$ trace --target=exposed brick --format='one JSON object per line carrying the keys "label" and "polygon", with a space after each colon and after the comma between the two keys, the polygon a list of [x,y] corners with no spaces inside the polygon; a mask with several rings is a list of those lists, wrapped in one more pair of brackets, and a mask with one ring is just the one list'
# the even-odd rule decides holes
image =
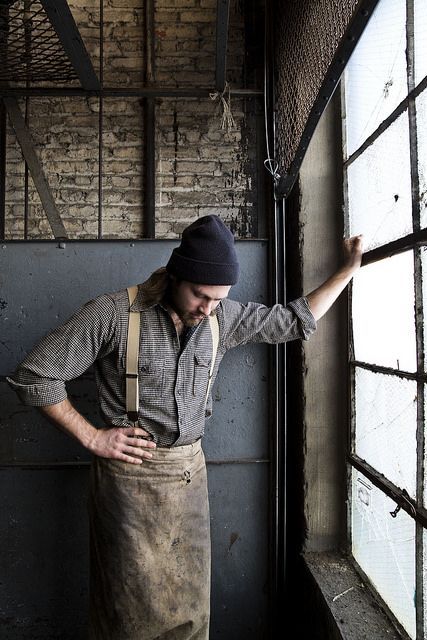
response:
{"label": "exposed brick", "polygon": [[[222,112],[217,102],[208,99],[156,99],[156,233],[158,237],[177,237],[188,223],[207,213],[219,213],[242,234],[250,233],[250,225],[239,224],[239,218],[252,219],[252,202],[258,197],[252,191],[253,177],[247,173],[254,164],[255,147],[248,131],[247,105],[240,99],[232,99],[232,111],[237,127],[229,132],[221,129]],[[95,97],[31,97],[28,103],[30,127],[38,156],[67,230],[73,238],[97,238],[98,212],[98,152],[99,100]],[[144,141],[143,98],[105,98],[103,102],[103,135],[102,198],[104,237],[140,237],[144,218],[143,167]],[[171,86],[190,86],[212,88],[215,80],[216,22],[217,0],[155,0],[156,83]],[[127,87],[142,86],[145,61],[144,16],[145,7],[142,0],[104,0],[104,85]],[[23,233],[24,187],[24,162],[14,134],[9,127],[7,143],[6,210],[6,237],[21,238]],[[244,2],[231,2],[229,42],[227,58],[228,78],[237,86],[243,82],[244,54]],[[99,64],[99,0],[70,0],[70,7],[96,69]],[[51,238],[52,234],[38,195],[30,177],[29,236],[36,238]]]}

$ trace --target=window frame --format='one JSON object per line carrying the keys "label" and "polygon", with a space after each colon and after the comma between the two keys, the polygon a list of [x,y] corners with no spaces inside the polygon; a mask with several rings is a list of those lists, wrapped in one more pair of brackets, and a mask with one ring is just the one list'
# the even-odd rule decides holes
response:
{"label": "window frame", "polygon": [[[427,228],[421,228],[418,163],[416,99],[427,87],[427,76],[416,86],[414,75],[415,48],[414,43],[414,0],[406,0],[406,53],[407,95],[395,109],[355,151],[346,158],[346,104],[345,81],[341,82],[341,97],[343,120],[343,193],[345,228],[349,229],[349,199],[347,175],[349,167],[407,110],[409,123],[409,140],[412,195],[412,216],[413,232],[368,251],[363,255],[362,267],[407,251],[412,251],[414,262],[414,281],[417,363],[416,373],[412,373],[356,360],[353,341],[352,302],[352,286],[349,287],[349,328],[348,361],[349,406],[347,461],[349,482],[348,494],[351,498],[351,472],[353,468],[362,473],[379,489],[394,501],[399,509],[404,509],[415,522],[415,594],[416,638],[423,639],[425,626],[424,613],[425,601],[423,572],[424,530],[427,526],[427,510],[424,506],[425,444],[425,392],[427,380],[425,369],[424,318],[422,280],[422,247],[427,246]],[[355,390],[356,368],[417,381],[417,416],[416,439],[417,444],[416,499],[411,499],[405,489],[396,485],[355,453],[356,421]],[[351,554],[351,519],[348,521],[349,550]]]}

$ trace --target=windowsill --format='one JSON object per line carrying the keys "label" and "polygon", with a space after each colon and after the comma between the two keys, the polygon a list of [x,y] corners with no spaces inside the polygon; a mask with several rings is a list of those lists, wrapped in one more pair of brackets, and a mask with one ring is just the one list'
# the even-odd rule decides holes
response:
{"label": "windowsill", "polygon": [[331,640],[360,640],[366,638],[375,638],[375,640],[405,640],[409,638],[405,633],[399,633],[383,611],[369,590],[362,582],[360,577],[345,557],[337,553],[310,553],[303,554],[303,561],[315,592],[314,597],[317,606],[324,614],[324,622],[327,629],[327,637]]}

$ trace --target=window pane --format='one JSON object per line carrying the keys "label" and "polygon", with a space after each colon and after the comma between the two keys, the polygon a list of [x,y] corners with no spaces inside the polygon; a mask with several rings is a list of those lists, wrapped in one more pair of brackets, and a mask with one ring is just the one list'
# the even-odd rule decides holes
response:
{"label": "window pane", "polygon": [[407,95],[406,62],[406,3],[401,0],[388,0],[378,4],[346,68],[345,77],[346,105],[346,123],[347,155],[350,156]]}
{"label": "window pane", "polygon": [[360,156],[347,169],[348,189],[348,204],[351,235],[363,233],[366,250],[398,238],[412,232],[412,203],[410,173],[409,138],[408,116],[406,111]]}
{"label": "window pane", "polygon": [[421,227],[424,228],[427,226],[427,89],[416,98],[417,128],[418,152],[419,187],[420,199],[420,205]]}
{"label": "window pane", "polygon": [[427,74],[427,31],[426,27],[427,21],[427,5],[426,0],[415,0],[414,6],[415,16],[415,81],[417,85]]}
{"label": "window pane", "polygon": [[414,306],[414,279],[413,252],[409,251],[364,267],[354,276],[352,301],[353,311],[353,333],[356,360],[386,366],[400,370],[412,372],[416,371],[416,352]]}
{"label": "window pane", "polygon": [[[421,250],[422,276],[422,286],[423,308],[423,315],[425,319],[427,316],[427,247],[422,247]],[[423,330],[424,336],[424,349],[425,353],[424,357],[425,361],[425,368],[427,371],[427,328],[424,322]]]}
{"label": "window pane", "polygon": [[416,638],[415,621],[415,522],[404,510],[400,510],[394,519],[390,514],[397,505],[359,472],[353,469],[352,478],[352,552],[359,565],[370,578],[373,584],[396,617],[412,638]]}
{"label": "window pane", "polygon": [[385,375],[357,368],[355,390],[356,432],[355,453],[399,487],[407,490],[411,497],[416,498],[416,468],[417,382],[410,380],[406,380],[390,375]]}

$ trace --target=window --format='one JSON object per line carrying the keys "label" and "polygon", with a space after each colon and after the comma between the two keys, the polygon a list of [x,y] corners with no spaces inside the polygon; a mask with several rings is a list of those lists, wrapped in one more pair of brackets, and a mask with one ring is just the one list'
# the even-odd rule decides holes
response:
{"label": "window", "polygon": [[344,154],[346,235],[364,234],[366,252],[363,267],[353,282],[351,300],[351,338],[349,363],[351,384],[350,517],[351,550],[355,560],[409,636],[415,640],[427,637],[427,476],[425,406],[427,376],[424,318],[427,312],[427,30],[427,2],[423,0],[380,0],[347,66],[344,81]]}

